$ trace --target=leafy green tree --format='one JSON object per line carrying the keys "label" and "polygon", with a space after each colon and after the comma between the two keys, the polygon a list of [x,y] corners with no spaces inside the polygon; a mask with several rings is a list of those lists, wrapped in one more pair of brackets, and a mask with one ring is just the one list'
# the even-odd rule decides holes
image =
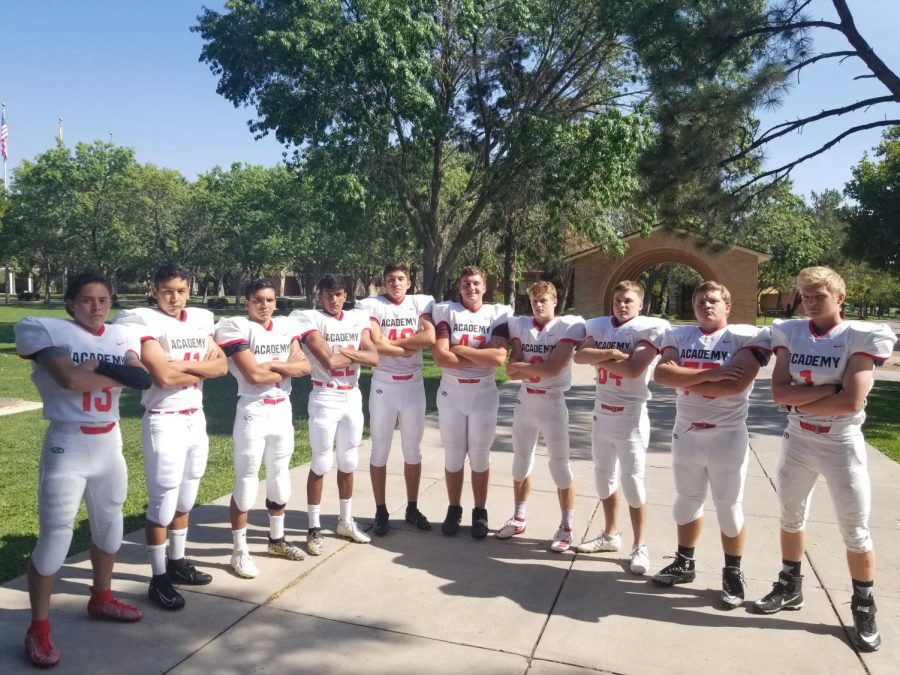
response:
{"label": "leafy green tree", "polygon": [[[698,229],[712,229],[717,236],[727,236],[754,205],[754,196],[788,177],[795,166],[823,154],[845,137],[869,129],[900,124],[900,78],[876,53],[857,29],[847,0],[831,0],[832,13],[824,2],[815,5],[809,0],[635,0],[635,46],[646,69],[646,80],[653,92],[653,111],[659,125],[659,135],[643,166],[649,178],[652,193],[659,196],[664,220]],[[753,114],[760,106],[773,107],[789,93],[806,69],[839,59],[863,70],[849,68],[833,86],[844,94],[847,103],[763,128]],[[811,126],[834,124],[839,118],[843,123],[832,138],[777,166],[764,166],[760,160],[767,146]],[[814,39],[824,33],[845,38],[847,46],[829,52],[815,49]],[[881,91],[859,90],[870,83],[878,85]]]}
{"label": "leafy green tree", "polygon": [[200,261],[217,266],[218,270],[232,271],[236,277],[235,292],[235,304],[239,304],[243,284],[269,270],[277,271],[283,268],[290,259],[287,243],[286,215],[280,206],[292,188],[295,176],[285,167],[266,168],[254,165],[243,165],[235,163],[227,170],[217,167],[199,177],[203,213],[208,222],[199,229],[216,242],[215,253],[219,264],[210,259]]}
{"label": "leafy green tree", "polygon": [[884,133],[884,139],[875,151],[876,161],[866,155],[853,170],[851,181],[846,185],[845,194],[855,202],[846,211],[849,227],[847,232],[846,251],[857,260],[867,262],[872,266],[900,276],[900,127],[895,127]]}
{"label": "leafy green tree", "polygon": [[69,225],[77,243],[72,255],[76,266],[88,266],[107,274],[115,284],[118,270],[131,264],[137,257],[144,244],[143,237],[132,214],[132,206],[139,197],[141,185],[139,181],[140,168],[136,161],[134,150],[95,140],[93,144],[78,143],[72,156],[75,203],[75,209]]}
{"label": "leafy green tree", "polygon": [[9,210],[4,222],[4,249],[13,256],[26,268],[37,268],[43,281],[45,300],[49,303],[51,280],[74,260],[72,254],[81,245],[79,232],[72,226],[78,210],[77,179],[75,164],[69,151],[62,144],[37,156],[33,162],[25,160],[17,169],[12,180]]}
{"label": "leafy green tree", "polygon": [[177,171],[148,164],[139,167],[135,178],[136,186],[133,197],[127,206],[126,218],[132,222],[140,240],[131,267],[133,272],[147,274],[166,261],[180,257],[183,249],[178,235],[190,226],[188,208],[193,186]]}
{"label": "leafy green tree", "polygon": [[[625,29],[630,10],[627,3],[556,0],[513,0],[501,3],[461,0],[386,2],[382,0],[311,0],[302,4],[269,0],[229,0],[223,13],[205,9],[195,28],[206,42],[201,57],[219,78],[218,92],[234,103],[255,105],[258,117],[250,128],[261,134],[274,132],[279,140],[297,146],[297,162],[322,149],[366,187],[389,196],[421,251],[424,288],[439,296],[464,250],[482,233],[503,223],[491,210],[502,209],[550,169],[566,163],[546,150],[552,145],[575,149],[577,145],[557,142],[572,124],[612,127],[619,142],[629,142],[638,123],[631,115],[610,113],[634,106],[634,65]],[[597,178],[596,167],[579,166],[570,176]]]}

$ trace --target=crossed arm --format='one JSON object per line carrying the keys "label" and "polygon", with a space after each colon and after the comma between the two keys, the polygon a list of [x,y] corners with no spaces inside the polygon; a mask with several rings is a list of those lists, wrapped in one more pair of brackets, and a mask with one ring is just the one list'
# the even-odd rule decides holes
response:
{"label": "crossed arm", "polygon": [[576,352],[574,359],[576,363],[595,365],[601,364],[611,373],[625,379],[633,379],[642,377],[646,370],[656,357],[658,352],[655,348],[645,342],[640,342],[635,348],[631,356],[617,349],[598,349],[593,338],[587,338]]}
{"label": "crossed arm", "polygon": [[382,355],[391,356],[409,357],[422,350],[435,344],[435,328],[429,315],[422,315],[419,319],[417,330],[413,335],[401,338],[389,339],[385,337],[376,321],[371,320],[371,329],[372,339],[378,353]]}
{"label": "crossed arm", "polygon": [[225,375],[227,371],[227,360],[224,353],[215,343],[210,335],[207,339],[207,351],[202,361],[187,360],[183,361],[169,361],[161,345],[155,340],[147,340],[142,343],[141,352],[141,360],[146,366],[155,385],[166,388],[176,388],[190,386],[199,382],[204,379],[219,377]]}
{"label": "crossed arm", "polygon": [[369,331],[363,331],[360,341],[360,349],[350,349],[340,347],[334,352],[319,331],[311,331],[304,339],[305,344],[314,358],[327,370],[343,369],[355,363],[371,366],[377,366],[379,359],[378,354]]}
{"label": "crossed arm", "polygon": [[502,366],[506,359],[508,340],[504,337],[494,336],[483,348],[476,348],[465,345],[450,345],[448,337],[437,337],[432,351],[435,365],[442,368],[480,368],[489,367],[494,368]]}
{"label": "crossed arm", "polygon": [[506,366],[507,375],[511,379],[547,378],[555,376],[565,368],[569,361],[575,348],[575,343],[568,340],[558,342],[551,350],[549,357],[546,361],[532,363],[524,361],[524,356],[519,340],[513,340],[510,360]]}
{"label": "crossed arm", "polygon": [[784,348],[777,351],[772,383],[773,399],[776,403],[802,408],[802,413],[820,415],[841,415],[855,413],[864,407],[866,397],[872,385],[874,364],[871,358],[865,355],[857,354],[850,357],[840,386],[831,384],[825,385],[815,385],[797,384],[792,381],[789,368],[790,352]]}
{"label": "crossed arm", "polygon": [[760,364],[750,349],[742,349],[734,357],[730,363],[709,368],[696,368],[679,365],[676,349],[666,349],[654,372],[654,381],[663,386],[682,389],[688,389],[699,394],[716,397],[738,395],[749,387],[759,370]]}
{"label": "crossed arm", "polygon": [[245,349],[235,352],[232,356],[235,365],[248,382],[255,385],[278,384],[286,377],[301,377],[310,373],[310,365],[296,339],[291,342],[289,355],[287,361],[272,361],[259,364],[251,350]]}

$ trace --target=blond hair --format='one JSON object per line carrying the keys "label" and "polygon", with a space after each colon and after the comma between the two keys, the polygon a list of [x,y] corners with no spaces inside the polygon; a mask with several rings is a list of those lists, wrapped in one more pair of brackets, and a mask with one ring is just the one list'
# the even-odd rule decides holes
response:
{"label": "blond hair", "polygon": [[834,295],[842,294],[846,296],[846,286],[845,282],[841,276],[831,268],[823,266],[806,267],[800,271],[796,278],[795,284],[798,290],[802,287],[807,286],[825,286]]}
{"label": "blond hair", "polygon": [[553,283],[541,280],[543,281],[538,281],[530,285],[527,289],[527,294],[531,299],[547,295],[557,300],[557,291]]}
{"label": "blond hair", "polygon": [[714,281],[705,281],[696,287],[692,294],[692,304],[698,295],[709,292],[719,292],[723,301],[730,306],[731,302],[731,295],[729,290],[721,283]]}
{"label": "blond hair", "polygon": [[624,280],[618,282],[613,289],[613,296],[619,292],[633,292],[638,296],[641,301],[643,301],[645,294],[645,289],[640,283],[628,280]]}

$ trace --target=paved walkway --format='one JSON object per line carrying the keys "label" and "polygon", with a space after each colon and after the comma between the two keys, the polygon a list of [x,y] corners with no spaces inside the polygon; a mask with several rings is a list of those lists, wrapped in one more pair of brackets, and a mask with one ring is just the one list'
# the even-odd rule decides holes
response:
{"label": "paved walkway", "polygon": [[[554,675],[591,672],[638,673],[779,672],[896,673],[900,659],[900,576],[891,572],[900,568],[900,466],[871,450],[874,503],[872,523],[879,554],[878,621],[885,642],[879,653],[860,656],[848,645],[849,587],[843,550],[826,488],[817,490],[813,503],[803,611],[760,617],[741,609],[727,612],[717,608],[722,556],[713,512],[697,551],[699,575],[693,584],[663,590],[627,572],[627,553],[554,555],[545,549],[558,521],[558,501],[543,457],[537,460],[526,535],[509,540],[472,540],[465,526],[455,538],[442,537],[437,527],[447,507],[437,419],[428,417],[420,507],[436,525],[433,533],[421,533],[402,522],[404,495],[400,452],[392,453],[387,490],[395,529],[366,547],[335,538],[337,499],[333,477],[328,479],[323,507],[327,554],[295,563],[264,555],[266,520],[261,496],[251,517],[250,541],[262,574],[257,580],[240,580],[229,571],[228,497],[194,510],[188,554],[216,577],[210,586],[185,590],[187,608],[171,614],[147,605],[147,567],[141,532],[129,536],[121,552],[114,585],[120,596],[146,608],[145,620],[134,626],[91,622],[84,611],[91,575],[84,555],[71,558],[61,572],[53,605],[54,638],[64,656],[58,672],[123,673],[455,673],[462,672]],[[784,419],[769,402],[769,377],[762,373],[754,393],[750,422],[752,455],[745,495],[748,537],[745,565],[751,600],[766,594],[779,568],[777,502],[772,483]],[[647,474],[650,515],[648,538],[654,571],[674,549],[673,496],[668,437],[674,411],[671,393],[657,389],[650,411],[653,429]],[[577,537],[593,536],[603,523],[593,485],[589,438],[592,391],[589,369],[580,367],[569,399],[577,486]],[[29,616],[23,577],[0,587],[0,674],[28,671],[21,642]],[[504,386],[488,507],[492,526],[499,527],[512,512],[510,419],[517,384]],[[303,541],[306,466],[293,471],[295,497],[286,522],[289,538]],[[354,512],[368,526],[374,510],[366,468],[358,471]],[[467,486],[464,501],[467,523],[472,496]],[[361,466],[365,467],[369,448],[363,447]]]}

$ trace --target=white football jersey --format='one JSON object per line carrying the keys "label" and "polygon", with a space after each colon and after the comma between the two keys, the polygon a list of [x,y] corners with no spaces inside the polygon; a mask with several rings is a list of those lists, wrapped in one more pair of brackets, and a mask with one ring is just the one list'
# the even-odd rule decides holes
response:
{"label": "white football jersey", "polygon": [[[551,350],[560,342],[571,342],[577,345],[584,339],[585,330],[582,316],[559,316],[542,326],[537,323],[532,316],[516,316],[509,319],[509,336],[511,341],[516,342],[521,346],[523,362],[538,363],[548,361]],[[536,377],[527,379],[526,383],[543,390],[568,390],[571,385],[571,359],[557,375],[546,378]]]}
{"label": "white football jersey", "polygon": [[[433,321],[438,330],[443,325],[450,335],[449,341],[450,346],[465,345],[476,348],[481,348],[490,342],[493,332],[498,326],[507,323],[513,312],[510,306],[495,304],[483,304],[477,312],[471,312],[460,303],[451,301],[434,304],[432,312]],[[474,368],[445,368],[444,373],[460,378],[476,378],[493,377],[495,369],[490,367],[478,367]]]}
{"label": "white football jersey", "polygon": [[[790,353],[789,366],[792,381],[796,384],[818,385],[823,384],[841,384],[847,364],[851,356],[861,354],[871,358],[879,366],[890,357],[897,339],[888,325],[854,321],[843,321],[824,334],[817,334],[812,322],[806,319],[796,319],[782,322],[771,327],[773,351],[786,350]],[[800,418],[815,423],[839,421],[854,424],[862,424],[865,418],[864,409],[847,415],[831,416],[800,414]]]}
{"label": "white football jersey", "polygon": [[[697,326],[678,326],[666,332],[662,339],[661,352],[674,348],[678,355],[677,364],[691,368],[707,368],[730,363],[740,349],[753,348],[769,353],[771,349],[769,334],[766,330],[761,331],[754,326],[739,324],[730,324],[719,330],[707,335]],[[749,398],[753,383],[738,395],[718,397],[696,394],[687,389],[678,389],[676,397],[676,418],[682,423],[707,423],[723,426],[743,424],[746,419],[749,406]]]}
{"label": "white football jersey", "polygon": [[[661,348],[663,334],[670,328],[669,322],[659,318],[639,315],[620,325],[613,315],[589,319],[585,324],[585,339],[592,338],[598,349],[617,349],[629,355],[643,342],[659,352]],[[598,401],[609,404],[622,405],[642,403],[652,398],[648,385],[655,365],[655,360],[646,370],[644,376],[637,378],[624,378],[607,369],[604,364],[597,364],[597,374],[595,394]]]}
{"label": "white football jersey", "polygon": [[[45,349],[52,347],[64,349],[76,365],[91,360],[105,361],[121,365],[126,364],[126,353],[131,352],[139,359],[140,343],[136,334],[122,326],[105,324],[97,335],[91,333],[73,321],[53,318],[25,318],[16,324],[14,329],[17,353],[24,358],[28,358]],[[76,392],[62,389],[42,365],[32,361],[32,379],[40,394],[43,402],[43,416],[54,421],[93,424],[108,423],[119,419],[119,398],[122,387],[112,387],[90,392]]]}
{"label": "white football jersey", "polygon": [[[138,333],[142,343],[148,340],[157,340],[170,362],[189,360],[200,361],[204,359],[207,351],[207,339],[214,333],[214,320],[212,312],[203,308],[186,307],[178,318],[172,317],[157,309],[148,307],[120,311],[114,324],[128,326]],[[202,407],[202,380],[195,384],[177,388],[164,388],[154,384],[143,393],[141,401],[146,410],[178,410]]]}
{"label": "white football jersey", "polygon": [[[431,314],[434,303],[432,296],[426,295],[408,295],[399,303],[395,303],[383,296],[372,297],[356,300],[355,308],[367,312],[372,320],[379,324],[383,337],[389,340],[401,339],[412,336],[417,332],[421,315]],[[409,357],[379,355],[379,365],[373,369],[374,375],[405,375],[420,371],[424,365],[421,351]]]}
{"label": "white football jersey", "polygon": [[318,331],[335,353],[340,347],[352,350],[359,349],[363,333],[370,330],[370,321],[368,312],[355,309],[341,312],[336,316],[331,316],[320,310],[294,310],[289,317],[298,321],[298,330],[303,348],[311,365],[311,377],[314,382],[320,382],[326,385],[357,387],[361,368],[359,364],[353,363],[345,368],[330,370],[324,368],[317,358],[307,350],[304,340],[312,331]]}
{"label": "white football jersey", "polygon": [[[268,328],[245,317],[223,318],[215,325],[214,339],[224,350],[242,344],[246,344],[258,363],[289,360],[291,341],[299,338],[299,328],[296,321],[288,317],[272,316]],[[233,358],[229,358],[229,371],[238,382],[238,395],[250,398],[280,398],[290,394],[292,390],[292,378],[284,377],[280,383],[261,385],[257,385],[249,383],[235,364]]]}

